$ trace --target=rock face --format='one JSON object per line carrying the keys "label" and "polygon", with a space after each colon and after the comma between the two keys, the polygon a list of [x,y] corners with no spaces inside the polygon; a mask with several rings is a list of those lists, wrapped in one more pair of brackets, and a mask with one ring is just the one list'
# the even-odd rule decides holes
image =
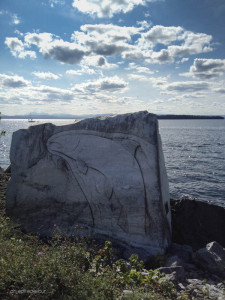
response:
{"label": "rock face", "polygon": [[225,236],[224,232],[225,224],[225,207],[214,204],[199,201],[195,200],[185,199],[180,200],[171,200],[172,216],[172,239],[174,243],[190,245],[195,251],[206,246],[205,245],[212,241],[216,241],[225,248]]}
{"label": "rock face", "polygon": [[208,244],[207,244],[205,248],[200,249],[195,253],[194,258],[197,264],[198,264],[205,269],[213,273],[214,274],[218,274],[224,277],[225,279],[225,249],[220,245],[216,242],[212,242]]}
{"label": "rock face", "polygon": [[132,114],[119,115],[114,117],[85,119],[73,124],[64,126],[55,126],[51,124],[45,124],[33,126],[26,130],[19,130],[13,134],[10,156],[11,162],[11,178],[7,191],[7,214],[20,222],[23,228],[30,232],[38,232],[44,235],[51,235],[55,224],[64,232],[70,235],[76,235],[81,234],[110,239],[144,256],[159,252],[163,253],[170,243],[171,231],[170,225],[171,219],[167,178],[159,133],[157,120],[155,116],[145,111]]}

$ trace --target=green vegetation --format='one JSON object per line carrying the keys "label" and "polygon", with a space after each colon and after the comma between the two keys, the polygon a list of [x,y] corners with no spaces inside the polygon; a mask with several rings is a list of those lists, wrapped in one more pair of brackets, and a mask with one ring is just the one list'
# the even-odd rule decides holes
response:
{"label": "green vegetation", "polygon": [[89,247],[85,238],[71,240],[59,232],[57,226],[55,226],[55,236],[50,240],[44,241],[37,236],[23,233],[18,226],[13,223],[5,214],[5,207],[4,202],[5,194],[1,193],[0,206],[0,299],[63,299],[90,300],[94,299],[98,300],[119,299],[135,300],[146,299],[150,300],[177,299],[176,293],[173,284],[163,279],[163,275],[156,270],[150,270],[148,276],[144,275],[142,271],[145,271],[143,262],[138,260],[138,256],[134,253],[127,262],[122,259],[116,260],[114,254],[111,242],[106,241],[104,246],[100,248]]}

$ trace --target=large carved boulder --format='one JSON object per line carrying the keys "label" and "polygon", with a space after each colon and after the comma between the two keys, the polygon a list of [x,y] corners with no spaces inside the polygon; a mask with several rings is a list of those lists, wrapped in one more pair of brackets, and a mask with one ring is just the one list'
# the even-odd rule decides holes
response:
{"label": "large carved boulder", "polygon": [[55,224],[64,232],[70,235],[82,234],[111,240],[142,256],[154,255],[158,252],[163,253],[170,244],[171,236],[171,217],[168,188],[168,183],[156,116],[145,111],[132,114],[118,115],[113,117],[85,119],[70,125],[58,126],[51,124],[44,124],[33,126],[26,130],[19,130],[13,134],[10,156],[12,176],[7,189],[7,214],[19,222],[25,230],[51,236]]}

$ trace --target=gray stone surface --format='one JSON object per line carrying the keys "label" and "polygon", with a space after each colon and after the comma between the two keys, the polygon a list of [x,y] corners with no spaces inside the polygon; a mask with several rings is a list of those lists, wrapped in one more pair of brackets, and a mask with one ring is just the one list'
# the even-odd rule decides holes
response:
{"label": "gray stone surface", "polygon": [[155,116],[145,111],[139,113],[120,115],[113,117],[85,119],[70,125],[62,126],[55,126],[51,124],[44,124],[33,126],[26,130],[19,130],[13,134],[10,156],[12,176],[7,189],[7,214],[19,221],[24,229],[30,232],[38,232],[44,235],[51,235],[55,224],[64,232],[70,235],[76,235],[81,234],[110,239],[144,256],[159,252],[163,253],[170,244],[171,232],[171,214],[169,200],[168,184],[157,120]]}
{"label": "gray stone surface", "polygon": [[225,277],[225,249],[222,247],[216,242],[212,242],[208,244],[207,243],[206,247],[201,249],[196,252],[194,256],[195,262],[201,266],[205,269],[215,274],[219,274]]}
{"label": "gray stone surface", "polygon": [[176,280],[177,281],[184,279],[185,273],[185,271],[183,267],[181,266],[172,266],[170,267],[162,267],[158,268],[158,270],[161,274],[162,273],[169,275],[173,274],[172,275],[170,278],[169,276],[165,279],[172,281]]}
{"label": "gray stone surface", "polygon": [[168,258],[167,258],[166,262],[165,267],[170,267],[183,266],[184,264],[183,260],[177,256],[172,256]]}

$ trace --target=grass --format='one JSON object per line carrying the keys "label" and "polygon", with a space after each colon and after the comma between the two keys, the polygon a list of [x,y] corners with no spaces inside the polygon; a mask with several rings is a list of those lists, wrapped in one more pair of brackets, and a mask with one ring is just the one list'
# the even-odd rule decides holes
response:
{"label": "grass", "polygon": [[155,270],[149,270],[149,276],[145,276],[140,273],[144,270],[143,262],[139,261],[137,255],[132,255],[129,262],[122,259],[116,260],[113,254],[112,244],[106,241],[104,246],[100,249],[95,249],[87,244],[85,238],[77,239],[73,239],[63,236],[55,226],[55,237],[50,240],[44,241],[37,236],[23,233],[5,214],[5,194],[1,193],[0,200],[0,299],[62,299],[89,300],[127,299],[132,300],[144,299],[153,300],[176,299],[176,292],[172,284],[163,280],[163,276]]}

